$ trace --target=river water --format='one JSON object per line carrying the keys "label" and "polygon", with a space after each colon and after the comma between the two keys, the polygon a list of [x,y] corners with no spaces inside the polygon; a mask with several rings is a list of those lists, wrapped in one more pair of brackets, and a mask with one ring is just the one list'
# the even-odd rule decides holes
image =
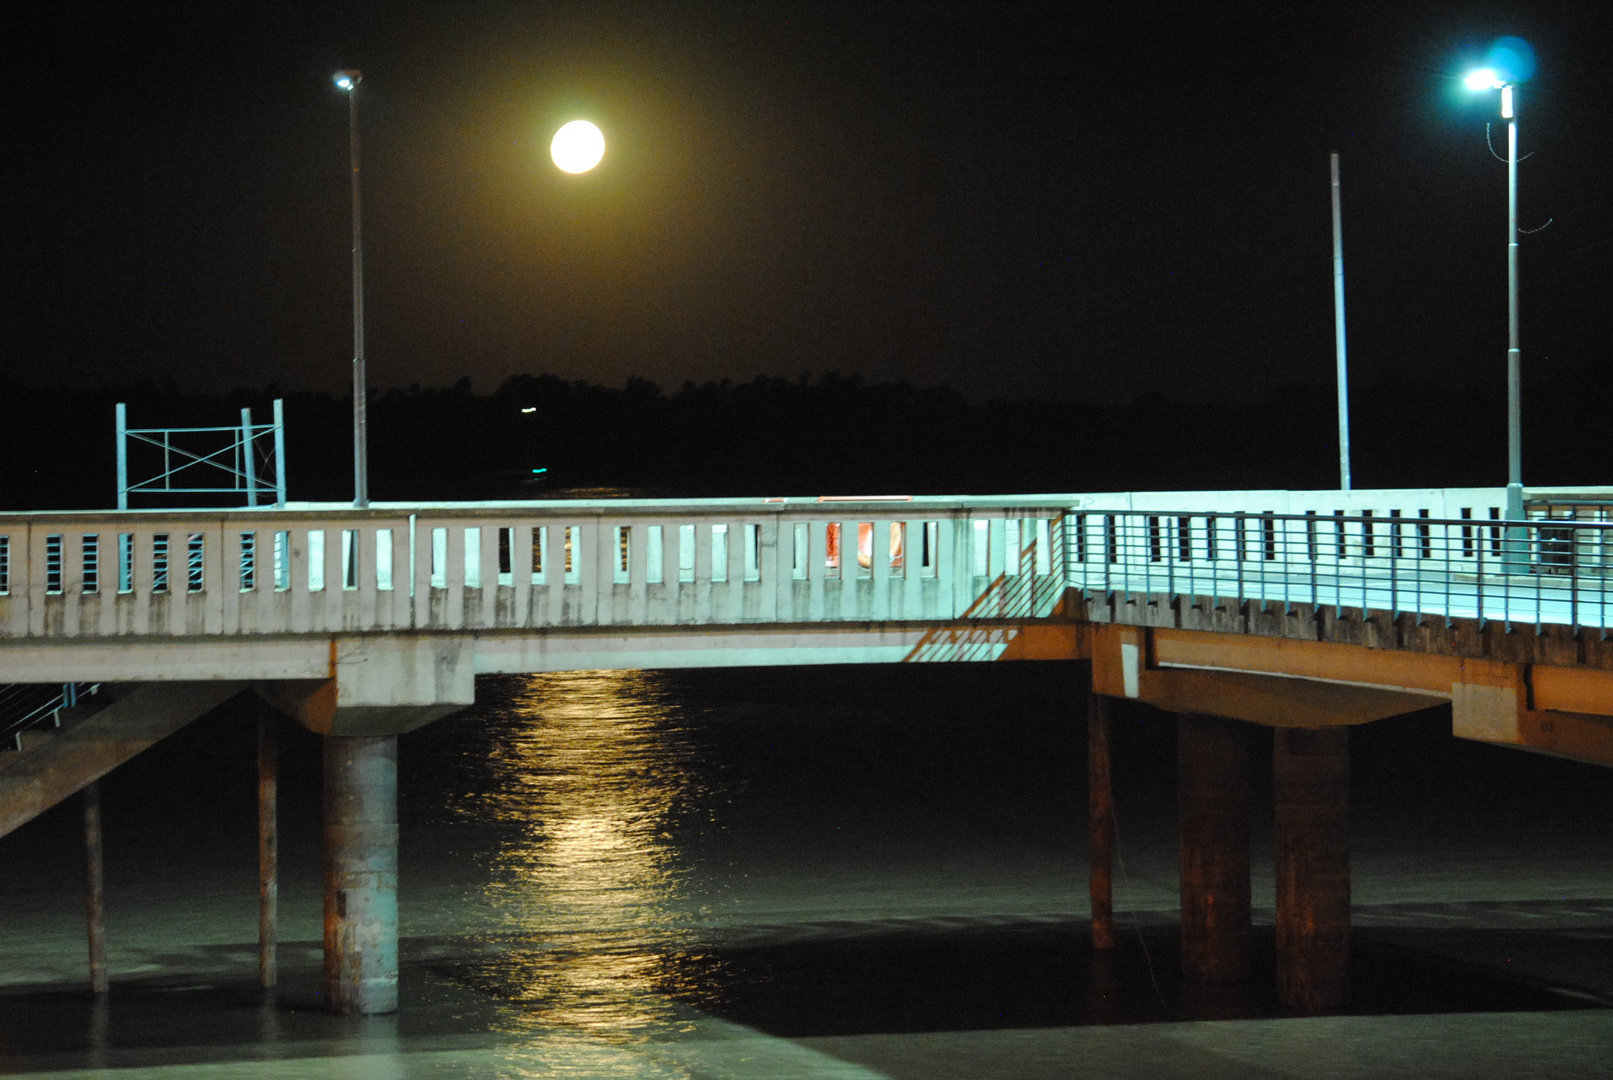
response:
{"label": "river water", "polygon": [[[481,679],[477,707],[403,738],[400,753],[403,1004],[397,1017],[336,1019],[319,1011],[318,740],[286,726],[282,785],[281,988],[267,999],[255,989],[254,706],[238,701],[151,750],[103,781],[112,993],[101,1003],[86,994],[77,805],[62,806],[0,842],[0,1074],[16,1075],[223,1076],[981,1077],[1104,1076],[1604,1076],[1613,1046],[1613,773],[1453,740],[1439,711],[1354,730],[1355,1005],[1340,1017],[1286,1018],[1270,997],[1270,812],[1254,815],[1257,978],[1245,989],[1196,990],[1175,978],[1174,723],[1167,715],[1121,707],[1115,722],[1121,945],[1112,961],[1095,963],[1086,944],[1083,703],[1079,666],[1045,664],[584,673]],[[1255,738],[1257,777],[1269,766],[1269,739]],[[1258,781],[1254,805],[1269,806],[1269,785]]]}

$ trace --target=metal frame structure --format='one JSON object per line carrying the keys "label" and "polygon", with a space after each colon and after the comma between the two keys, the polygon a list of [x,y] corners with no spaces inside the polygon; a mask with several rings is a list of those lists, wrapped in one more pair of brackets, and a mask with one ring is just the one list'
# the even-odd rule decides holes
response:
{"label": "metal frame structure", "polygon": [[[244,495],[247,507],[269,504],[282,509],[286,503],[283,404],[278,398],[273,401],[273,421],[265,424],[253,424],[250,408],[241,408],[239,425],[213,427],[136,429],[128,427],[125,403],[116,404],[116,432],[118,509],[127,511],[131,494],[187,495]],[[131,481],[129,474],[129,445],[131,441],[157,447],[163,455],[160,470],[152,477]],[[201,470],[204,475],[227,474],[231,486],[175,486],[175,481],[189,470]],[[176,444],[175,436],[216,435],[223,444],[214,449],[192,449]]]}

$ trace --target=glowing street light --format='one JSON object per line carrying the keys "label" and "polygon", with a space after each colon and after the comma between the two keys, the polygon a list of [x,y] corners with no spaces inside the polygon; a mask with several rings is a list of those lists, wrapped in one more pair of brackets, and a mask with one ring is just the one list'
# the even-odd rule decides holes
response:
{"label": "glowing street light", "polygon": [[357,105],[357,88],[363,76],[359,70],[345,70],[335,74],[333,80],[336,87],[346,92],[349,99],[352,209],[353,359],[352,378],[353,386],[354,505],[359,508],[368,507],[367,462],[367,383],[365,367],[363,308],[363,269],[360,190],[360,162]]}
{"label": "glowing street light", "polygon": [[551,155],[557,167],[568,173],[576,174],[589,171],[601,162],[605,148],[604,136],[597,126],[586,120],[574,120],[564,125],[556,132],[551,144]]}
{"label": "glowing street light", "polygon": [[[1521,362],[1519,318],[1517,191],[1518,133],[1512,76],[1490,66],[1472,71],[1464,79],[1465,85],[1474,92],[1500,90],[1500,115],[1508,124],[1507,170],[1508,174],[1508,324],[1507,383],[1508,405],[1508,477],[1505,518],[1514,521],[1523,520],[1525,515],[1521,477]],[[1503,39],[1497,50],[1521,69],[1520,75],[1526,78],[1533,63],[1526,44],[1515,39]],[[1506,562],[1526,565],[1527,555],[1521,550],[1527,539],[1520,528],[1508,538]]]}

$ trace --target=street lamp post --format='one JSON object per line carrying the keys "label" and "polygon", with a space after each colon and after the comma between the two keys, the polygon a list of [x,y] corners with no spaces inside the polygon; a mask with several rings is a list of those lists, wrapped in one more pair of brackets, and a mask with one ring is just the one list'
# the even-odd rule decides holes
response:
{"label": "street lamp post", "polygon": [[[1500,76],[1495,70],[1486,68],[1470,73],[1464,82],[1473,90],[1500,90],[1500,116],[1508,122],[1507,172],[1508,176],[1508,223],[1507,227],[1508,313],[1507,391],[1508,397],[1508,477],[1505,516],[1510,521],[1524,520],[1523,489],[1521,478],[1521,359],[1519,317],[1517,194],[1518,132],[1515,102],[1515,87]],[[1517,562],[1524,557],[1521,549],[1525,538],[1519,529],[1510,531],[1508,547],[1509,562]]]}
{"label": "street lamp post", "polygon": [[346,92],[349,98],[352,217],[353,362],[352,373],[354,480],[354,507],[368,507],[367,444],[367,383],[365,363],[363,307],[363,263],[360,190],[360,160],[357,103],[357,87],[362,77],[360,70],[345,70],[334,75],[335,85]]}

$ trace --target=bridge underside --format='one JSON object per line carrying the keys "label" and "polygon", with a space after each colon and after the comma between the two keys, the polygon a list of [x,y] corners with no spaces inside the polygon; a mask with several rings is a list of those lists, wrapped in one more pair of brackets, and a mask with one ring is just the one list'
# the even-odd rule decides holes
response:
{"label": "bridge underside", "polygon": [[1144,701],[1176,713],[1207,713],[1275,727],[1326,727],[1361,723],[1450,703],[1455,736],[1605,766],[1613,765],[1613,641],[1593,629],[1491,620],[1428,618],[1417,614],[1293,604],[1219,601],[1215,598],[1141,593],[1079,598],[1066,604],[1083,622],[1097,693]]}
{"label": "bridge underside", "polygon": [[599,628],[467,633],[344,634],[221,640],[217,638],[148,638],[119,641],[111,649],[100,639],[5,643],[0,646],[0,668],[15,682],[185,683],[218,680],[259,684],[264,694],[317,733],[347,735],[398,734],[473,703],[475,675],[607,669],[656,669],[978,661],[1076,658],[1081,652],[1075,624],[1001,620],[945,623],[871,623],[675,628]]}
{"label": "bridge underside", "polygon": [[[144,684],[144,698],[123,694],[125,713],[142,699],[156,705],[171,693],[196,698],[196,712],[248,687],[315,733],[326,735],[326,990],[338,1011],[383,1012],[396,1008],[396,736],[474,703],[476,675],[581,670],[1026,660],[1090,660],[1094,695],[1145,702],[1182,716],[1182,866],[1184,962],[1204,982],[1238,976],[1246,967],[1248,924],[1247,779],[1243,746],[1250,724],[1274,728],[1279,836],[1279,980],[1284,1000],[1306,1012],[1338,1007],[1349,990],[1348,754],[1342,728],[1449,702],[1456,736],[1613,766],[1613,645],[1594,631],[1416,617],[1408,614],[1145,594],[1090,595],[1072,591],[1053,617],[916,622],[569,629],[221,638],[13,641],[0,645],[0,665],[12,681]],[[58,776],[56,799],[84,785]],[[112,767],[93,753],[94,777]],[[0,801],[10,771],[0,765]],[[1095,893],[1094,914],[1109,908]]]}
{"label": "bridge underside", "polygon": [[1275,727],[1323,727],[1363,723],[1450,702],[1456,736],[1613,766],[1613,641],[1593,630],[1296,604],[1223,601],[1213,597],[1137,593],[1089,594],[1072,590],[1051,618],[662,627],[553,628],[544,630],[185,638],[81,639],[10,641],[0,644],[0,667],[16,682],[189,683],[220,681],[258,685],[262,694],[316,733],[359,736],[403,733],[473,702],[475,675],[601,669],[647,669],[1060,659],[1092,660],[1097,693],[1143,701],[1172,712],[1214,715]]}

